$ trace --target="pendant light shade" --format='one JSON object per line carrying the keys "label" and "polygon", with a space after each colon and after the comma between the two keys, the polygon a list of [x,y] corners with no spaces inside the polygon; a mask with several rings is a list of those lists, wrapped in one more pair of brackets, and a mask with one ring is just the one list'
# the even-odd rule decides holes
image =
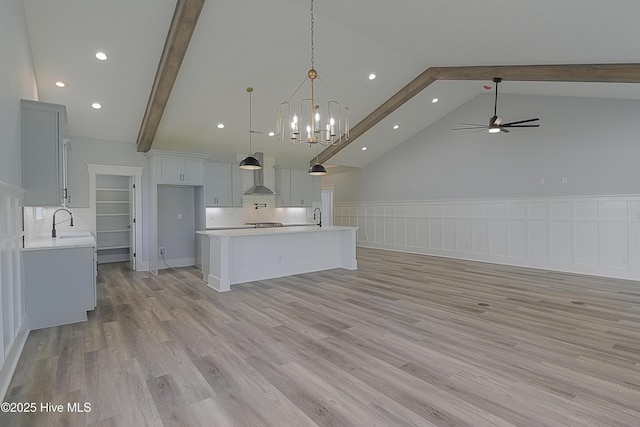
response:
{"label": "pendant light shade", "polygon": [[251,95],[253,91],[253,87],[249,87],[245,90],[249,93],[249,154],[240,161],[239,166],[240,168],[246,170],[258,170],[263,168],[260,161],[251,154],[252,146],[252,124],[251,120],[252,104],[252,99]]}
{"label": "pendant light shade", "polygon": [[240,169],[251,170],[257,170],[262,169],[262,165],[260,164],[259,160],[252,156],[253,155],[249,155],[244,158],[243,158],[239,164]]}
{"label": "pendant light shade", "polygon": [[317,163],[311,167],[308,172],[309,175],[318,176],[323,176],[327,174],[327,172],[324,166],[318,163]]}

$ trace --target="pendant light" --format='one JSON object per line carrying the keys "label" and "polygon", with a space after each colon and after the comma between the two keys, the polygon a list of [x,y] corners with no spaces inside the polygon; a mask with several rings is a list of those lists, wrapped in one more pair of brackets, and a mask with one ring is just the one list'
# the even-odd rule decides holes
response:
{"label": "pendant light", "polygon": [[249,94],[249,154],[240,161],[239,166],[241,169],[250,170],[257,170],[262,169],[262,165],[260,164],[259,160],[252,155],[252,134],[253,134],[251,117],[252,105],[252,96],[253,88],[249,86],[246,90]]}
{"label": "pendant light", "polygon": [[319,154],[319,146],[320,145],[316,144],[317,151],[316,162],[308,171],[308,174],[314,176],[323,176],[327,174],[327,172],[324,166],[318,162]]}

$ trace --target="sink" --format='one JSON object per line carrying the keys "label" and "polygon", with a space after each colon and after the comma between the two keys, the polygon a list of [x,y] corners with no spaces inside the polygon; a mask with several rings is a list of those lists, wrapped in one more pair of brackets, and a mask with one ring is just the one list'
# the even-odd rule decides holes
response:
{"label": "sink", "polygon": [[83,231],[73,232],[67,231],[69,232],[58,232],[57,234],[57,238],[61,239],[70,238],[75,238],[92,237],[92,234],[88,231]]}

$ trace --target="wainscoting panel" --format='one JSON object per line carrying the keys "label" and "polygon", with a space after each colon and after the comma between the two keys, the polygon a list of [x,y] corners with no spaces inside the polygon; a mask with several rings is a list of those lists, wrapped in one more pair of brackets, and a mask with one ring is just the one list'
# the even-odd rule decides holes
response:
{"label": "wainscoting panel", "polygon": [[640,195],[622,196],[537,198],[529,199],[453,200],[441,201],[354,203],[342,203],[335,206],[334,224],[360,227],[356,236],[358,246],[490,262],[554,270],[640,280]]}
{"label": "wainscoting panel", "polygon": [[21,251],[23,234],[22,225],[22,205],[23,189],[0,182],[0,400],[2,400],[9,384],[28,334],[26,318],[24,298],[25,294],[22,277],[22,255]]}

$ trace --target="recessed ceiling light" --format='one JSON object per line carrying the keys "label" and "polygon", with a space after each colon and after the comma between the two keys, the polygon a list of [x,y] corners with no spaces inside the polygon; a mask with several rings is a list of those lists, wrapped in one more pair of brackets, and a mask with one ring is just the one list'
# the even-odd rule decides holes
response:
{"label": "recessed ceiling light", "polygon": [[393,126],[394,131],[395,130],[399,128],[399,124],[398,126],[397,124]]}
{"label": "recessed ceiling light", "polygon": [[436,103],[440,100],[437,98],[433,98],[431,102],[434,103]]}
{"label": "recessed ceiling light", "polygon": [[107,55],[103,52],[100,51],[95,54],[95,57],[99,60],[103,61],[107,59]]}
{"label": "recessed ceiling light", "polygon": [[102,105],[99,103],[95,102],[91,104],[92,108],[97,109],[97,110],[102,108]]}
{"label": "recessed ceiling light", "polygon": [[271,137],[275,136],[275,132],[272,131],[268,133],[268,136]]}
{"label": "recessed ceiling light", "polygon": [[226,126],[222,123],[219,123],[217,126],[218,129],[222,129]]}
{"label": "recessed ceiling light", "polygon": [[55,84],[57,87],[62,88],[66,87],[66,84],[65,83],[61,81],[57,81]]}
{"label": "recessed ceiling light", "polygon": [[374,80],[376,78],[376,74],[372,73],[368,76],[369,80]]}
{"label": "recessed ceiling light", "polygon": [[366,151],[367,149],[367,147],[365,146],[361,148],[362,151]]}

